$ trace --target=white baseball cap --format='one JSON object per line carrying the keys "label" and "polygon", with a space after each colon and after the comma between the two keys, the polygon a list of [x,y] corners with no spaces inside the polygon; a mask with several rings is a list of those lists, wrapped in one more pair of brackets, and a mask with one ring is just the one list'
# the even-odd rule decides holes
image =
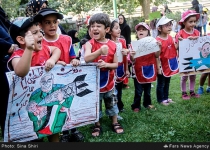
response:
{"label": "white baseball cap", "polygon": [[164,25],[171,21],[173,21],[173,19],[169,19],[165,16],[162,16],[159,20],[156,25],[156,29],[157,28],[161,25]]}

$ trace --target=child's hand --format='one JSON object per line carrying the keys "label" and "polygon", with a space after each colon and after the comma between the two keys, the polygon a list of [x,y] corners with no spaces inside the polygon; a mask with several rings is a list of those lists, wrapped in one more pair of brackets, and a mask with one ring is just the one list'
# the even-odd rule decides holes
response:
{"label": "child's hand", "polygon": [[182,41],[184,39],[182,37],[178,37],[178,40]]}
{"label": "child's hand", "polygon": [[56,65],[57,64],[60,64],[64,66],[66,66],[66,63],[63,61],[57,61]]}
{"label": "child's hand", "polygon": [[108,49],[109,49],[107,45],[102,45],[100,49],[101,51],[101,55],[107,55],[108,53]]}
{"label": "child's hand", "polygon": [[126,70],[126,77],[129,77],[130,75],[130,74],[129,70]]}
{"label": "child's hand", "polygon": [[199,36],[189,36],[188,39],[192,40],[196,40]]}
{"label": "child's hand", "polygon": [[128,49],[124,49],[124,47],[121,51],[123,55],[127,55],[129,52],[129,50]]}
{"label": "child's hand", "polygon": [[71,63],[73,66],[77,66],[80,65],[80,61],[77,59],[72,59]]}
{"label": "child's hand", "polygon": [[45,69],[46,71],[50,71],[54,66],[55,65],[55,61],[52,59],[48,59],[45,64]]}
{"label": "child's hand", "polygon": [[136,53],[136,51],[132,50],[130,52],[130,56],[134,57],[134,56]]}
{"label": "child's hand", "polygon": [[101,59],[99,60],[98,61],[98,68],[107,68],[107,63]]}
{"label": "child's hand", "polygon": [[18,45],[16,44],[12,44],[9,50],[8,51],[9,54],[13,53],[18,47]]}
{"label": "child's hand", "polygon": [[31,32],[32,31],[27,31],[29,32],[26,32],[25,40],[26,48],[29,50],[33,51],[35,48],[35,41],[33,36]]}

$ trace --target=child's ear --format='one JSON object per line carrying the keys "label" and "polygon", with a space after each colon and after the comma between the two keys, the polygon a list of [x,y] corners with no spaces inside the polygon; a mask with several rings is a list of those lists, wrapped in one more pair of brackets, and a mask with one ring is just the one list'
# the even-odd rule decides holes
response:
{"label": "child's ear", "polygon": [[110,27],[108,27],[105,29],[107,34],[108,33],[110,32]]}
{"label": "child's ear", "polygon": [[17,42],[21,44],[21,45],[25,44],[25,41],[24,37],[20,36],[17,36],[16,38]]}

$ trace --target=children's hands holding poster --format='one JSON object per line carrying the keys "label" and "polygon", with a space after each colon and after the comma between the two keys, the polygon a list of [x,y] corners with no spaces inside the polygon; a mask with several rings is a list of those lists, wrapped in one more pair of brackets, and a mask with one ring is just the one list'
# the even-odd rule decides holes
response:
{"label": "children's hands holding poster", "polygon": [[148,36],[149,37],[146,37],[136,41],[132,41],[131,43],[133,51],[134,49],[135,51],[135,55],[134,52],[131,51],[130,53],[133,58],[135,58],[149,54],[160,50],[159,44],[158,43],[156,39],[152,37]]}

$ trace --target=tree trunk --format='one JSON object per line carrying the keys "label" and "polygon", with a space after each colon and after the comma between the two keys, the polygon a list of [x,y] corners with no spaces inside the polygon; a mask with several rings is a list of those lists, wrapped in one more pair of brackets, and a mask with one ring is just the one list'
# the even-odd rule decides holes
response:
{"label": "tree trunk", "polygon": [[142,3],[142,9],[145,20],[147,20],[149,17],[150,9],[150,5],[151,1],[149,0],[143,0]]}

